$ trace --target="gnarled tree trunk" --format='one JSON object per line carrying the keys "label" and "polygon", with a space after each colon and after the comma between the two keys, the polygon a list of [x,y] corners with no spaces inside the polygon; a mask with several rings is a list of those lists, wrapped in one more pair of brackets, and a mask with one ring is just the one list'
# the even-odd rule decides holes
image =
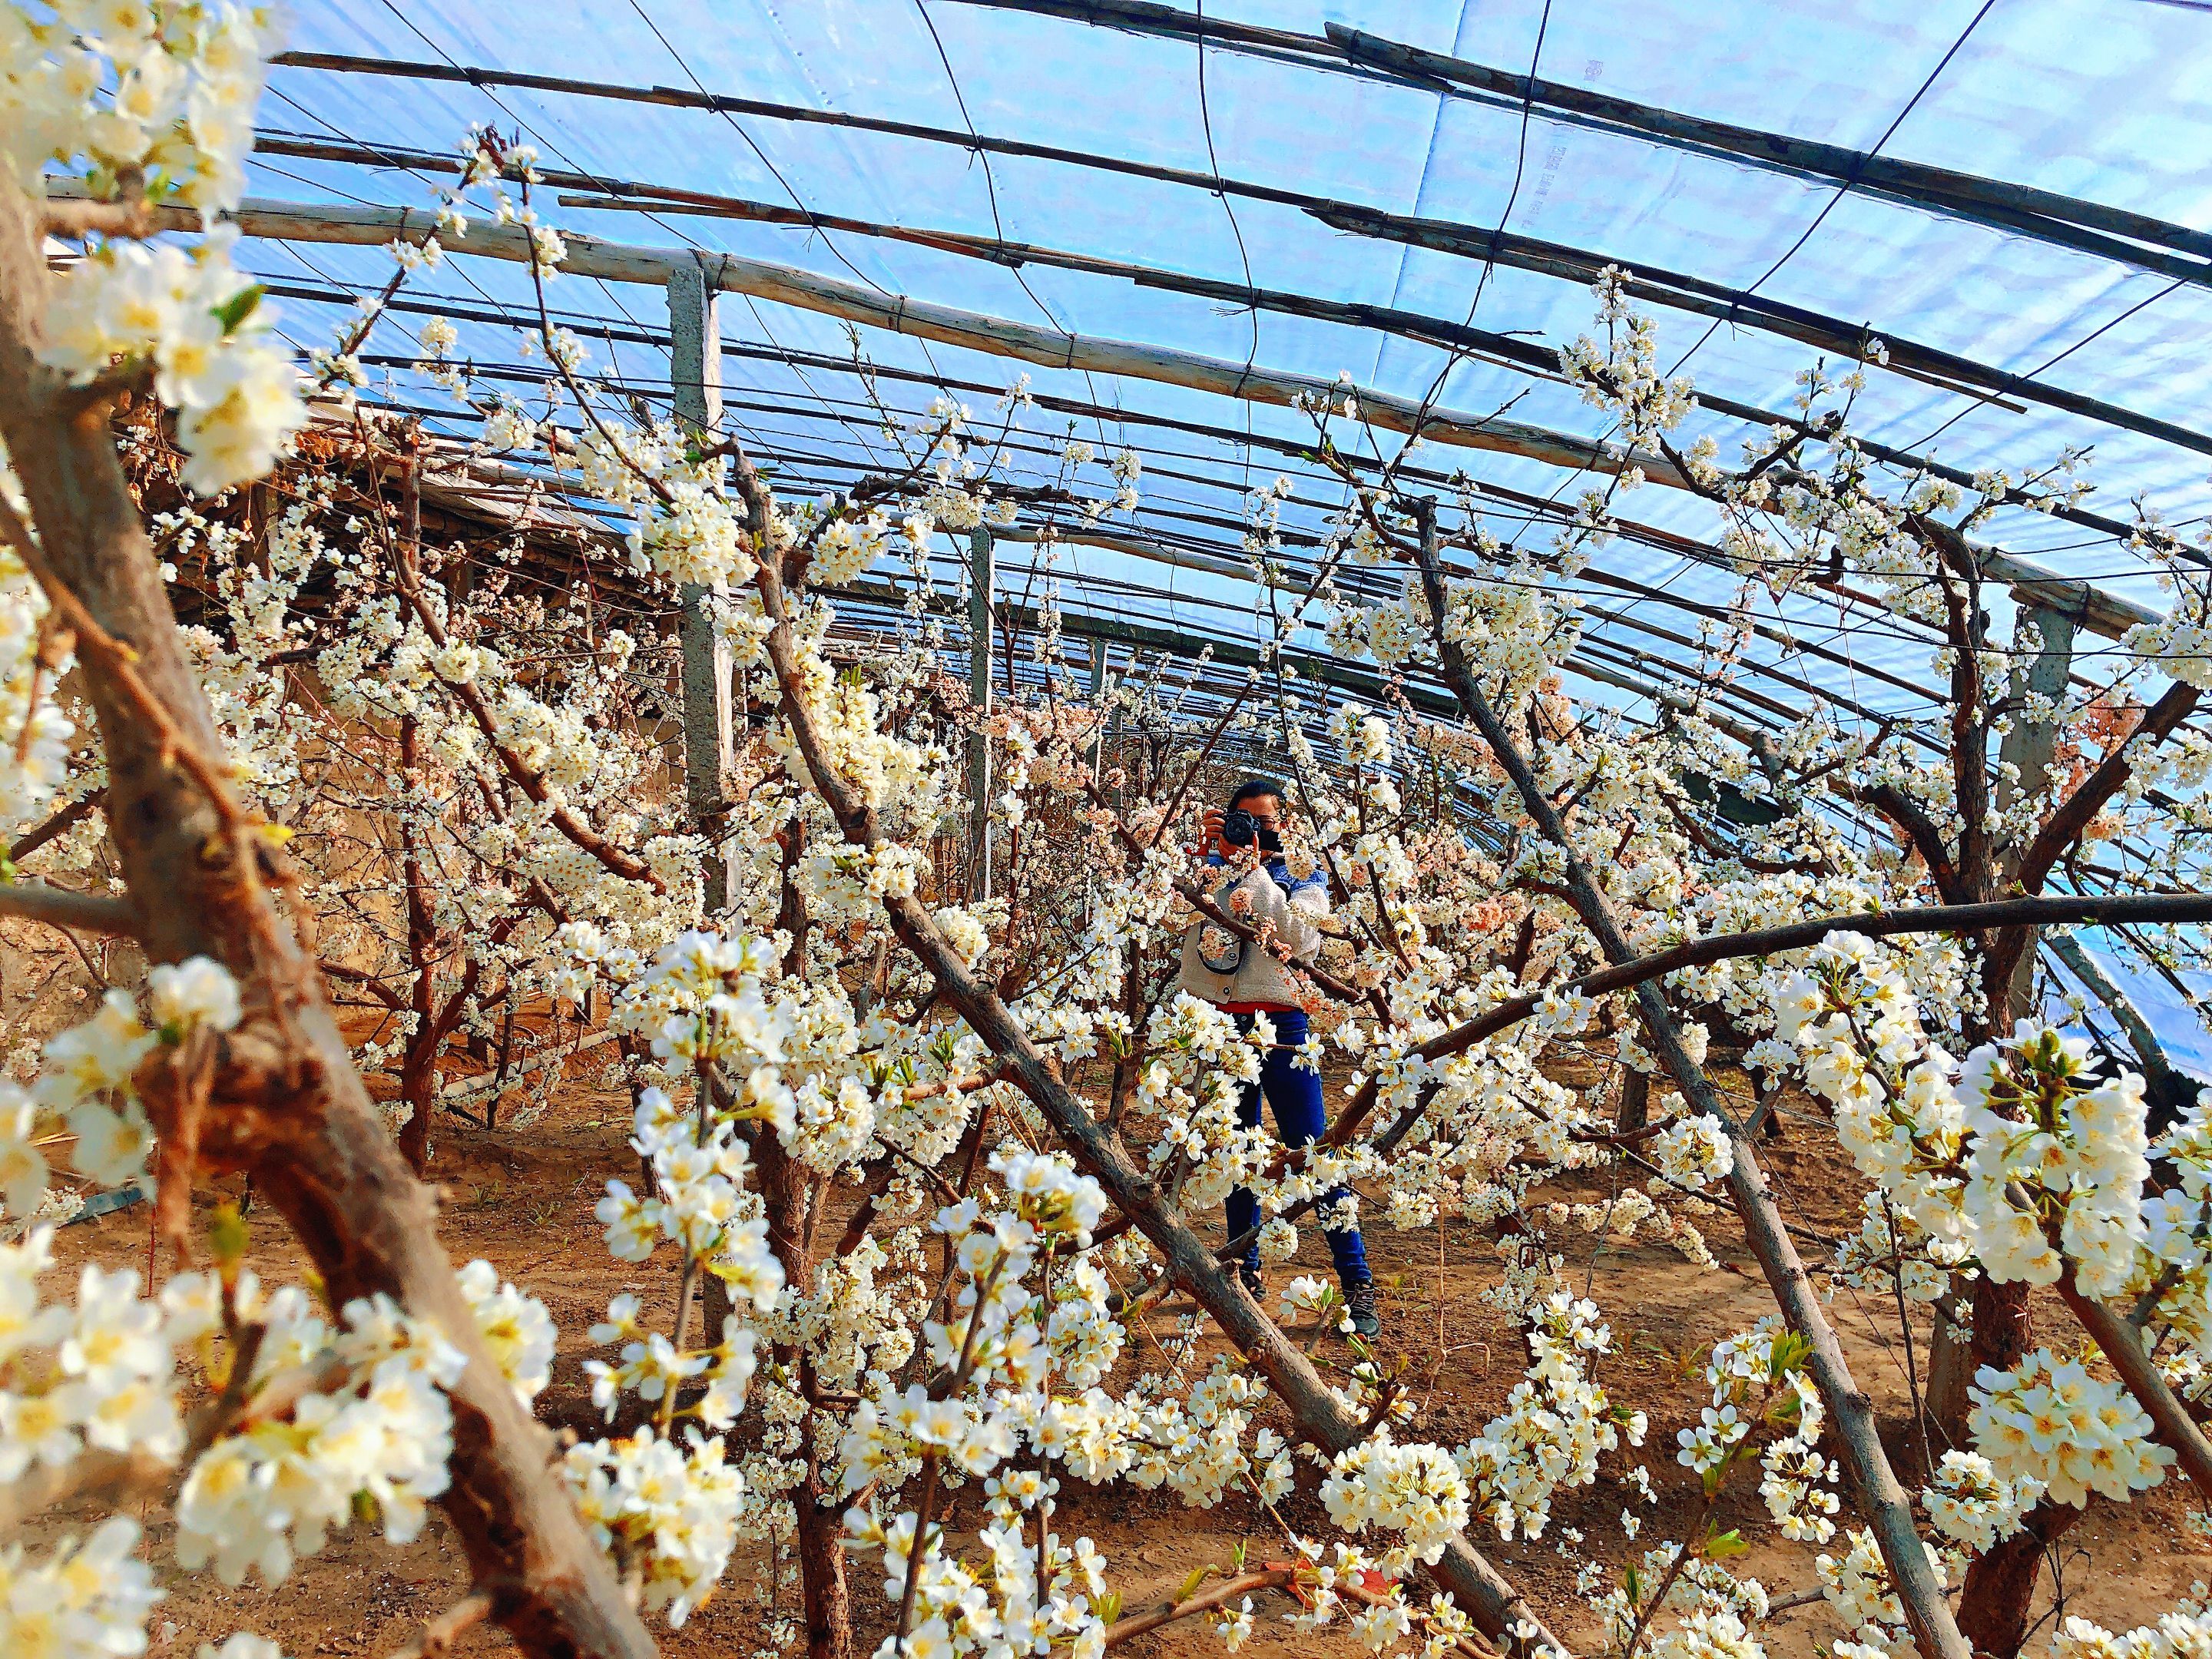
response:
{"label": "gnarled tree trunk", "polygon": [[77,634],[82,684],[96,715],[110,775],[107,822],[149,959],[169,963],[203,954],[223,963],[240,983],[246,1018],[220,1042],[212,1091],[198,1123],[180,1122],[177,1091],[156,1088],[147,1103],[159,1133],[191,1142],[210,1166],[244,1170],[299,1237],[336,1302],[381,1291],[441,1328],[468,1362],[448,1391],[454,1419],[452,1483],[441,1503],[461,1538],[474,1579],[524,1651],[556,1659],[647,1659],[654,1646],[554,1471],[552,1440],[524,1408],[483,1343],[437,1235],[432,1196],[412,1177],[374,1109],[328,1006],[316,963],[275,902],[275,850],[228,793],[214,720],[192,671],[108,428],[109,401],[72,391],[36,360],[50,287],[33,202],[0,183],[0,425],[31,512],[28,526],[0,507],[0,534],[15,544]]}

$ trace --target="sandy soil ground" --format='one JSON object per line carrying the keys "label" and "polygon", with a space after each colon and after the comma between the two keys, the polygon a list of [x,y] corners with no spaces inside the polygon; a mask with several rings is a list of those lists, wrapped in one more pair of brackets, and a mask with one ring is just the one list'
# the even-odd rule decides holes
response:
{"label": "sandy soil ground", "polygon": [[[1596,1486],[1559,1495],[1553,1534],[1536,1541],[1486,1540],[1494,1559],[1581,1649],[1596,1634],[1577,1595],[1563,1539],[1578,1528],[1601,1559],[1618,1564],[1670,1534],[1694,1509],[1696,1484],[1674,1461],[1675,1431],[1695,1414],[1698,1394],[1676,1375],[1686,1355],[1744,1327],[1773,1305],[1729,1218],[1717,1208],[1700,1219],[1722,1267],[1700,1272],[1666,1249],[1584,1244],[1571,1270],[1607,1314],[1620,1352],[1600,1372],[1617,1399],[1651,1412],[1651,1433],[1642,1452],[1607,1457]],[[562,1331],[562,1353],[541,1415],[595,1432],[580,1367],[591,1351],[585,1332],[617,1291],[671,1297],[670,1274],[616,1262],[602,1249],[591,1211],[606,1178],[634,1171],[620,1097],[574,1083],[527,1128],[489,1133],[448,1119],[441,1133],[435,1174],[445,1188],[444,1237],[457,1262],[480,1255],[544,1300]],[[398,1647],[465,1589],[459,1552],[441,1517],[403,1548],[357,1524],[301,1565],[282,1589],[230,1590],[174,1570],[170,1528],[157,1506],[147,1514],[151,1556],[172,1592],[154,1619],[155,1659],[191,1655],[199,1642],[246,1628],[277,1639],[289,1655],[382,1655]],[[1501,1276],[1490,1239],[1459,1224],[1418,1232],[1369,1230],[1388,1329],[1383,1343],[1425,1407],[1424,1437],[1450,1443],[1479,1431],[1520,1376],[1516,1334],[1479,1296]],[[1212,1511],[1188,1511],[1168,1493],[1094,1492],[1065,1481],[1060,1533],[1091,1534],[1107,1555],[1128,1611],[1168,1596],[1195,1566],[1226,1563],[1241,1541],[1256,1562],[1281,1556],[1280,1534],[1249,1496],[1232,1496]],[[2183,1525],[2187,1496],[2171,1484],[2126,1509],[2103,1506],[2064,1540],[2064,1609],[2118,1629],[2154,1618],[2212,1566]],[[1879,1401],[1900,1472],[1911,1480],[1920,1453],[1893,1313],[1843,1291],[1831,1308],[1856,1374]],[[1798,1124],[1768,1160],[1796,1220],[1826,1234],[1848,1224],[1857,1187],[1826,1133]],[[725,1592],[661,1644],[670,1656],[743,1656],[757,1650],[761,1560],[734,1562]],[[1780,1541],[1747,1480],[1724,1498],[1719,1524],[1741,1524],[1753,1547],[1744,1569],[1778,1598],[1816,1584],[1812,1549]],[[143,1206],[63,1230],[62,1260],[147,1265],[149,1211]],[[1764,1633],[1776,1655],[1812,1655],[1842,1631],[1824,1606],[1779,1614]],[[1285,1599],[1264,1595],[1249,1655],[1311,1654],[1318,1644],[1280,1624]],[[1625,1468],[1645,1463],[1663,1497],[1632,1546],[1621,1534]],[[253,1264],[267,1283],[296,1278],[301,1259],[277,1222],[264,1217],[256,1227]],[[1208,1628],[1194,1620],[1142,1638],[1125,1650],[1137,1656],[1221,1651]],[[877,1574],[859,1561],[853,1581],[867,1654],[886,1618]],[[1319,1528],[1324,1519],[1310,1474],[1281,1512],[1291,1526]],[[1327,1271],[1323,1241],[1308,1229],[1297,1265],[1271,1274]],[[479,1631],[459,1651],[501,1651],[505,1638]],[[2055,1336],[2069,1328],[2057,1312],[2042,1325]],[[1925,1368],[1925,1326],[1916,1333],[1917,1362]]]}

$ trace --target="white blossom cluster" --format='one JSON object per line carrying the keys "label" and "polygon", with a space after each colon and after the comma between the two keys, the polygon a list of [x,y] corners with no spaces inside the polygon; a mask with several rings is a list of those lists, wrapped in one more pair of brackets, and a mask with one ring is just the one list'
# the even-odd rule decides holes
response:
{"label": "white blossom cluster", "polygon": [[2120,1501],[2160,1483],[2176,1455],[2153,1439],[2150,1417],[2119,1382],[2094,1375],[2081,1363],[2039,1348],[2007,1372],[1984,1367],[1975,1376],[1969,1426],[1995,1477],[2021,1486],[2038,1481],[2056,1503],[2081,1504],[2094,1492]]}
{"label": "white blossom cluster", "polygon": [[696,1438],[683,1447],[647,1425],[626,1438],[582,1443],[569,1449],[561,1467],[587,1527],[623,1570],[637,1575],[646,1610],[664,1612],[671,1626],[678,1628],[711,1593],[727,1566],[735,1541],[737,1514],[744,1487],[741,1474],[726,1462],[722,1438]]}
{"label": "white blossom cluster", "polygon": [[1935,1528],[1969,1554],[1979,1554],[2020,1528],[2024,1516],[2044,1494],[2044,1485],[2032,1475],[2009,1480],[2000,1477],[1990,1460],[1978,1452],[1954,1450],[1944,1452],[1935,1478],[1923,1494],[1929,1519]]}
{"label": "white blossom cluster", "polygon": [[[0,1480],[74,1477],[86,1458],[108,1453],[174,1465],[189,1457],[176,1498],[175,1558],[187,1571],[205,1568],[233,1587],[255,1571],[270,1585],[287,1579],[297,1558],[320,1552],[330,1532],[368,1512],[394,1543],[418,1536],[429,1501],[447,1488],[453,1416],[443,1390],[462,1368],[462,1355],[432,1327],[407,1316],[383,1295],[349,1301],[333,1325],[298,1286],[268,1292],[228,1254],[219,1271],[176,1273],[149,1300],[134,1270],[80,1269],[73,1306],[47,1300],[43,1279],[52,1268],[52,1229],[41,1225],[19,1243],[0,1246]],[[160,1596],[151,1567],[139,1557],[137,1523],[119,1516],[103,1521],[83,1546],[66,1539],[41,1560],[12,1543],[0,1557],[0,1633],[12,1632],[10,1650],[88,1656],[143,1651],[145,1615]],[[550,1328],[543,1307],[475,1261],[463,1280],[518,1390],[534,1393],[550,1353]],[[196,1376],[240,1405],[188,1437],[179,1390]],[[224,1650],[258,1654],[254,1638],[240,1637]],[[527,1334],[523,1341],[500,1346],[503,1327]]]}
{"label": "white blossom cluster", "polygon": [[[2142,1196],[2150,1170],[2142,1079],[2129,1073],[2093,1086],[2084,1079],[2087,1042],[2026,1020],[2010,1038],[1976,1048],[1960,1067],[1922,1033],[1912,993],[1896,963],[1861,935],[1833,936],[1783,983],[1775,998],[1778,1035],[1801,1051],[1808,1083],[1836,1106],[1838,1131],[1862,1170],[1874,1177],[1925,1265],[1955,1264],[1970,1257],[1996,1281],[2054,1284],[2069,1269],[2085,1292],[2106,1297],[2124,1293],[2142,1272],[2150,1233]],[[2169,1141],[2197,1189],[2203,1184],[2194,1132],[2185,1124]],[[2202,1250],[2185,1249],[2176,1266],[2201,1267]]]}
{"label": "white blossom cluster", "polygon": [[[404,1544],[421,1534],[429,1501],[447,1489],[453,1414],[442,1390],[459,1376],[465,1359],[436,1330],[411,1319],[383,1295],[348,1303],[337,1328],[315,1316],[304,1293],[289,1286],[270,1297],[257,1371],[307,1364],[326,1350],[345,1368],[338,1386],[307,1394],[287,1420],[256,1420],[217,1443],[194,1464],[177,1497],[177,1559],[189,1571],[206,1566],[226,1584],[237,1585],[253,1570],[272,1585],[288,1577],[296,1558],[319,1553],[331,1530],[348,1524],[360,1500],[373,1505],[387,1541]],[[218,1316],[211,1296],[193,1310],[204,1320]],[[245,1314],[255,1316],[249,1286]]]}
{"label": "white blossom cluster", "polygon": [[118,1186],[143,1176],[153,1133],[133,1085],[137,1069],[158,1051],[175,1049],[197,1032],[231,1030],[241,1019],[239,988],[228,969],[208,957],[194,957],[180,964],[157,964],[148,975],[143,1007],[126,992],[110,989],[90,1017],[58,1033],[44,1045],[40,1074],[29,1089],[0,1077],[0,1201],[14,1217],[27,1220],[41,1212],[52,1172],[43,1149],[61,1127],[73,1138],[72,1168],[103,1188]]}
{"label": "white blossom cluster", "polygon": [[[83,166],[88,194],[119,206],[178,203],[209,216],[240,201],[264,53],[275,46],[274,15],[261,8],[138,4],[66,6],[48,23],[11,4],[0,16],[0,149],[16,183],[40,195],[44,165]],[[294,369],[270,334],[257,288],[230,264],[235,231],[216,229],[190,251],[171,244],[151,247],[114,234],[58,278],[47,317],[42,358],[77,382],[89,383],[119,361],[147,367],[161,401],[176,410],[187,485],[208,495],[263,474],[306,419]]]}
{"label": "white blossom cluster", "polygon": [[[1910,1646],[1904,1612],[1887,1567],[1870,1529],[1853,1528],[1844,1535],[1848,1547],[1840,1558],[1823,1553],[1815,1559],[1826,1604],[1851,1632],[1850,1639],[1834,1644],[1838,1659],[1875,1659]],[[1944,1582],[1945,1566],[1941,1553],[1933,1544],[1922,1544],[1939,1583]]]}
{"label": "white blossom cluster", "polygon": [[1553,1492],[1595,1482],[1599,1455],[1626,1442],[1640,1447],[1648,1427],[1645,1413],[1619,1406],[1589,1372],[1595,1359],[1613,1351],[1612,1336],[1595,1304],[1510,1271],[1504,1297],[1519,1304],[1534,1361],[1509,1395],[1505,1410],[1486,1425],[1482,1434],[1453,1454],[1466,1482],[1469,1504],[1504,1537],[1540,1537],[1549,1522]]}
{"label": "white blossom cluster", "polygon": [[[17,735],[0,753],[0,834],[13,837],[54,796],[67,777],[70,741],[76,727],[55,700],[55,684],[71,665],[72,653],[48,634],[48,606],[32,574],[12,548],[0,547],[0,729]],[[0,467],[0,490],[9,483],[3,467]]]}
{"label": "white blossom cluster", "polygon": [[2204,1587],[2200,1584],[2191,1591],[2191,1599],[2160,1618],[2156,1623],[2115,1634],[2078,1615],[2067,1615],[2050,1643],[2053,1659],[2193,1659],[2212,1645],[2212,1613],[2204,1604]]}

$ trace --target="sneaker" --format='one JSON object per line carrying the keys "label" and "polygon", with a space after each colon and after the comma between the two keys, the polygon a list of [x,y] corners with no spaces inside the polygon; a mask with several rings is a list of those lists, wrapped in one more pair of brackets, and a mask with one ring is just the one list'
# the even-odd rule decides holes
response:
{"label": "sneaker", "polygon": [[1255,1302],[1264,1305],[1264,1284],[1259,1269],[1249,1262],[1239,1265],[1237,1276],[1243,1288]]}
{"label": "sneaker", "polygon": [[1382,1327],[1376,1306],[1375,1290],[1372,1279],[1362,1280],[1350,1288],[1346,1297],[1346,1308],[1353,1332],[1362,1339],[1370,1340],[1379,1336]]}

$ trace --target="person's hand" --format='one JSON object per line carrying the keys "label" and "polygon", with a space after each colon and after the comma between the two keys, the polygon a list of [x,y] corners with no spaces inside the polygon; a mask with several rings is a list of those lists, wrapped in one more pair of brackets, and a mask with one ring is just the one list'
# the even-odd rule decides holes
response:
{"label": "person's hand", "polygon": [[1210,850],[1218,852],[1225,859],[1235,852],[1221,837],[1225,814],[1220,807],[1207,807],[1201,815],[1201,853]]}

